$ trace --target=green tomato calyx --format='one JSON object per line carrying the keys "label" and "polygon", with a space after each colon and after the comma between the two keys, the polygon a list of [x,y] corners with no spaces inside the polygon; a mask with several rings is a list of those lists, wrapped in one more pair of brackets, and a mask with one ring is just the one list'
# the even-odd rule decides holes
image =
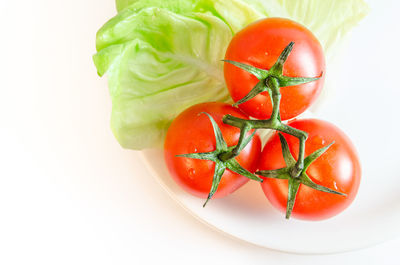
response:
{"label": "green tomato calyx", "polygon": [[268,70],[258,68],[251,65],[229,60],[223,60],[224,62],[229,63],[250,73],[256,77],[259,81],[249,93],[244,97],[235,103],[234,106],[237,106],[253,98],[259,94],[263,92],[268,92],[271,96],[271,88],[267,81],[270,79],[276,79],[279,87],[283,87],[292,86],[303,84],[315,81],[321,78],[323,73],[318,77],[289,77],[283,75],[283,68],[286,61],[292,50],[295,43],[291,41],[285,48],[282,52],[273,66]]}
{"label": "green tomato calyx", "polygon": [[319,191],[324,192],[345,196],[347,196],[346,194],[333,190],[321,185],[317,184],[310,179],[306,172],[309,166],[329,148],[334,142],[314,152],[305,158],[304,159],[303,167],[299,173],[296,166],[297,162],[292,155],[289,149],[288,143],[283,135],[279,132],[279,136],[284,160],[287,167],[274,170],[262,170],[255,173],[267,178],[284,179],[288,179],[288,194],[286,212],[286,219],[290,218],[295,202],[296,196],[301,183],[302,184]]}
{"label": "green tomato calyx", "polygon": [[255,135],[255,131],[248,137],[243,138],[245,134],[241,132],[241,136],[243,140],[236,146],[228,147],[224,139],[221,131],[217,124],[211,115],[207,113],[203,112],[198,115],[203,114],[207,115],[211,122],[213,129],[216,141],[216,148],[213,152],[199,153],[191,153],[187,154],[177,155],[177,157],[182,157],[195,159],[208,160],[213,161],[215,164],[213,179],[210,191],[207,197],[207,199],[203,205],[204,208],[206,205],[213,196],[217,190],[220,182],[225,171],[227,169],[253,180],[261,182],[264,180],[244,168],[237,162],[235,158],[245,147],[252,139]]}

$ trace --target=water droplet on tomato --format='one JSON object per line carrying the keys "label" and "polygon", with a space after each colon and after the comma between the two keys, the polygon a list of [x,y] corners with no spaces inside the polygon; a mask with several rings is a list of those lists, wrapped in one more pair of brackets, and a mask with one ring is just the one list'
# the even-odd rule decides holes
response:
{"label": "water droplet on tomato", "polygon": [[313,142],[315,145],[319,145],[324,146],[326,142],[325,139],[321,138],[323,137],[317,136],[313,138]]}
{"label": "water droplet on tomato", "polygon": [[188,172],[188,175],[190,179],[194,179],[195,175],[196,172],[194,168],[190,168]]}
{"label": "water droplet on tomato", "polygon": [[336,190],[338,189],[336,181],[333,182],[333,183]]}

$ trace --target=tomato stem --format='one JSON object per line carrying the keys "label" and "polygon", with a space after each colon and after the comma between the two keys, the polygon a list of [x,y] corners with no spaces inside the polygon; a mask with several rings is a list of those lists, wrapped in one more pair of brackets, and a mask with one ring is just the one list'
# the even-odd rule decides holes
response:
{"label": "tomato stem", "polygon": [[272,100],[273,108],[272,113],[270,119],[271,120],[273,121],[278,120],[280,121],[280,108],[281,96],[280,89],[278,81],[275,77],[271,77],[266,80],[266,84],[268,87],[272,96]]}
{"label": "tomato stem", "polygon": [[251,139],[254,135],[255,133],[255,130],[251,137],[247,138],[248,141],[246,143],[246,135],[251,129],[251,128],[248,124],[244,124],[240,129],[240,134],[238,143],[232,150],[228,152],[222,153],[219,157],[221,161],[227,161],[239,155],[242,149],[243,150],[247,144]]}
{"label": "tomato stem", "polygon": [[256,86],[244,97],[234,104],[239,105],[251,99],[266,90],[270,96],[273,109],[270,118],[265,120],[247,120],[238,118],[231,115],[227,115],[223,117],[223,123],[237,127],[241,130],[241,134],[237,146],[230,151],[221,155],[222,160],[231,158],[237,156],[247,143],[244,143],[246,134],[252,129],[271,129],[291,135],[299,139],[299,154],[297,160],[293,158],[283,134],[279,134],[284,159],[286,163],[286,168],[256,172],[258,174],[269,178],[288,179],[288,196],[286,214],[286,218],[289,219],[294,206],[295,200],[300,184],[306,185],[314,189],[321,191],[346,196],[344,194],[316,184],[307,176],[306,169],[311,163],[328,149],[330,145],[318,150],[305,159],[305,144],[308,137],[307,133],[282,123],[280,116],[280,108],[281,96],[280,87],[291,86],[316,81],[322,76],[314,78],[300,77],[288,77],[283,75],[283,66],[294,46],[294,42],[290,42],[288,46],[284,49],[276,62],[269,71],[253,67],[253,66],[231,61],[226,61],[256,76],[259,80]]}

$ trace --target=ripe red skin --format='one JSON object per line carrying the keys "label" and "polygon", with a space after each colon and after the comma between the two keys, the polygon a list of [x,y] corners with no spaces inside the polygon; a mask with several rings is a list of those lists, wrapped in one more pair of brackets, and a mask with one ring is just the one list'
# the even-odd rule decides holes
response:
{"label": "ripe red skin", "polygon": [[[318,191],[301,184],[296,199],[292,214],[292,217],[306,220],[321,220],[329,218],[336,215],[349,206],[356,196],[359,187],[361,175],[361,169],[359,159],[354,146],[349,138],[338,128],[332,124],[325,121],[314,119],[303,119],[289,122],[289,125],[300,130],[307,132],[309,136],[306,142],[305,155],[309,155],[313,152],[329,144],[333,141],[336,141],[325,153],[312,163],[306,172],[311,179],[316,183],[338,191],[347,194],[347,196],[336,195]],[[285,163],[283,159],[279,137],[276,133],[267,142],[263,150],[259,163],[259,170],[269,170],[285,167]],[[265,179],[261,186],[266,196],[273,206],[283,212],[285,212],[286,208],[288,189],[287,180],[269,179]],[[297,137],[284,134],[293,157],[297,160],[299,144]]]}
{"label": "ripe red skin", "polygon": [[[195,105],[187,109],[178,116],[172,123],[168,130],[165,141],[164,148],[164,156],[169,171],[174,180],[186,191],[198,197],[206,198],[211,188],[215,165],[212,161],[178,157],[176,155],[189,153],[210,152],[216,150],[216,142],[212,125],[207,115],[198,113],[206,112],[212,116],[218,125],[228,146],[232,146],[238,143],[240,132],[238,128],[222,123],[223,116],[228,114],[245,119],[249,118],[244,113],[228,104],[217,102],[210,102]],[[261,150],[261,142],[259,136],[257,134],[236,159],[241,166],[252,172],[256,170]],[[233,192],[246,183],[249,179],[227,169],[223,175],[218,188],[213,198],[221,198]]]}
{"label": "ripe red skin", "polygon": [[[225,59],[252,65],[259,68],[266,69],[270,69],[274,64],[282,51],[291,41],[295,42],[293,49],[284,65],[283,72],[284,76],[297,77],[319,77],[321,73],[325,73],[325,62],[323,50],[319,42],[313,34],[308,29],[301,25],[288,19],[278,18],[268,18],[254,22],[239,32],[234,36],[227,49]],[[313,103],[320,93],[324,80],[324,74],[320,80],[301,85],[281,88],[282,99],[281,102],[281,116],[282,120],[287,120],[297,116],[303,112]],[[257,84],[258,80],[255,76],[229,63],[224,63],[224,70],[225,80],[232,98],[236,102],[242,98]],[[272,106],[270,98],[267,92],[263,92],[252,99],[244,103],[239,105],[239,108],[249,115],[258,119],[268,119],[272,112]]]}

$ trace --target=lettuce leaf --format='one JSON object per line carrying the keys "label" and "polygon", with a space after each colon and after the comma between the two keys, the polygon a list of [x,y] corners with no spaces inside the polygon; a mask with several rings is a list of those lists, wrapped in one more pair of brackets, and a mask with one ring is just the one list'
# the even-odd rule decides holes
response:
{"label": "lettuce leaf", "polygon": [[152,7],[156,7],[169,10],[170,11],[181,14],[193,11],[195,7],[200,0],[117,0],[116,3],[117,11],[120,12],[129,7],[132,10],[138,11],[144,8]]}
{"label": "lettuce leaf", "polygon": [[216,16],[222,20],[231,28],[233,32],[236,32],[248,24],[258,19],[265,17],[262,13],[247,4],[241,0],[121,0],[116,1],[118,11],[122,11],[129,9],[134,12],[136,12],[144,8],[152,7],[156,7],[168,10],[180,14],[185,14],[193,12],[200,13],[204,13]]}
{"label": "lettuce leaf", "polygon": [[[252,22],[257,19],[257,12],[264,17],[285,17],[296,21],[306,26],[317,36],[325,50],[329,52],[332,47],[352,28],[368,14],[369,8],[367,4],[362,0],[279,0],[241,0],[231,1],[217,0],[213,1],[191,0],[116,0],[117,10],[120,11],[130,6],[140,7],[147,6],[156,6],[168,9],[178,13],[202,10],[211,10],[214,6],[215,11],[214,15],[221,17],[221,15],[229,16],[231,13],[236,14],[238,8],[245,13],[254,13],[249,16],[254,18]],[[230,19],[223,19],[231,26],[242,17],[247,17],[242,14],[235,17],[236,20]],[[249,23],[238,22],[239,28]]]}
{"label": "lettuce leaf", "polygon": [[111,119],[111,127],[120,144],[125,148],[138,149],[161,145],[165,132],[171,120],[184,109],[196,103],[210,100],[219,101],[225,101],[229,98],[225,88],[221,60],[224,56],[225,50],[233,34],[228,26],[215,16],[204,14],[193,14],[189,16],[180,15],[164,9],[154,8],[145,8],[138,12],[123,12],[109,22],[98,32],[97,47],[99,51],[93,58],[100,75],[108,73],[109,77],[109,86],[113,105]]}
{"label": "lettuce leaf", "polygon": [[111,119],[111,127],[116,138],[123,147],[133,149],[141,149],[161,145],[167,128],[174,117],[187,107],[200,102],[209,101],[229,101],[223,78],[223,65],[220,60],[224,58],[225,49],[233,35],[243,27],[261,18],[274,16],[287,17],[308,26],[317,36],[328,53],[332,46],[367,13],[368,8],[362,0],[246,0],[116,0],[118,13],[98,31],[96,41],[97,54],[93,57],[99,76],[107,74],[109,79],[109,87],[113,105]]}

